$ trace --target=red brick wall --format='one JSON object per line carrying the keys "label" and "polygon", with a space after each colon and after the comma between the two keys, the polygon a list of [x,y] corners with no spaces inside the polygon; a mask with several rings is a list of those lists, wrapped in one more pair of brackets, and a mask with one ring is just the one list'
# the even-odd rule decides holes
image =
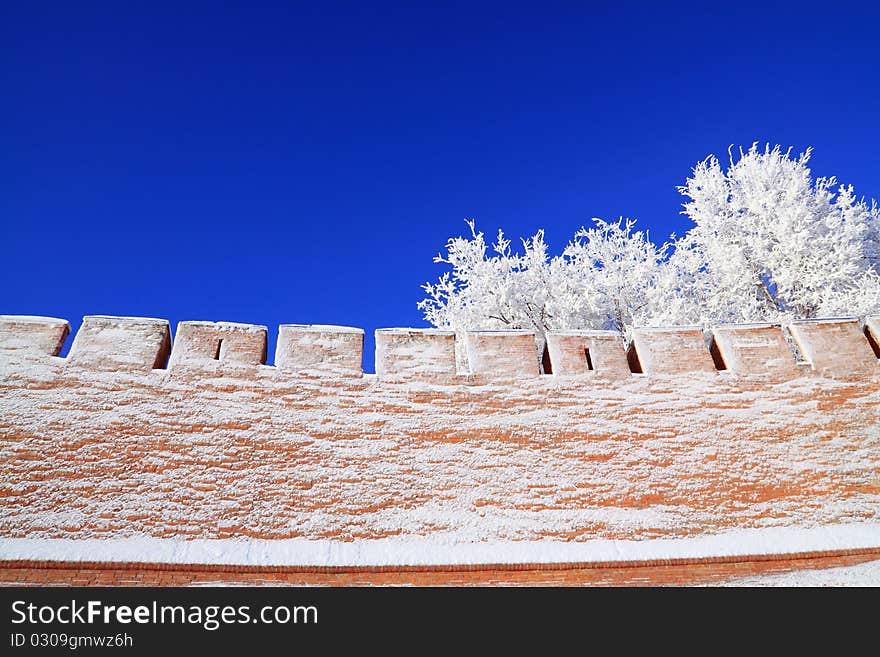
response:
{"label": "red brick wall", "polygon": [[880,559],[880,550],[853,550],[839,553],[824,553],[733,559],[711,559],[615,564],[512,565],[499,567],[449,568],[309,569],[205,566],[179,566],[168,564],[90,564],[63,562],[0,562],[0,585],[147,586],[175,586],[239,584],[258,585],[367,586],[387,585],[408,586],[688,586],[719,583],[746,577],[855,565]]}
{"label": "red brick wall", "polygon": [[[441,536],[453,541],[630,539],[690,536],[739,528],[798,526],[880,520],[880,366],[859,326],[846,323],[800,331],[821,369],[779,353],[786,342],[767,338],[768,330],[716,333],[728,370],[706,371],[712,355],[694,359],[700,348],[698,332],[643,332],[637,339],[645,375],[620,373],[621,357],[596,359],[617,365],[615,372],[585,371],[582,376],[542,375],[523,363],[520,335],[509,364],[480,374],[452,374],[448,334],[397,336],[386,341],[382,376],[359,376],[349,351],[359,346],[357,331],[288,329],[285,360],[300,369],[263,366],[265,332],[238,325],[197,325],[192,331],[192,352],[172,354],[170,369],[153,369],[168,353],[167,328],[157,321],[98,320],[80,332],[68,359],[52,357],[62,328],[38,325],[39,340],[29,340],[19,325],[0,324],[0,537],[93,538],[130,536],[224,538],[235,537],[336,539]],[[403,575],[403,581],[496,581],[497,572]],[[308,577],[363,581],[397,581],[389,574],[312,573]],[[69,569],[59,582],[87,571],[99,578],[130,577],[131,570]],[[479,362],[485,367],[506,355],[502,335]],[[648,579],[664,582],[677,578],[664,566],[651,569]],[[593,568],[553,576],[593,582]],[[412,345],[425,350],[430,367],[421,369]],[[622,568],[621,583],[649,572]],[[689,355],[673,367],[656,365],[677,358],[676,348]],[[4,571],[26,580],[33,571],[6,567]],[[227,347],[215,351],[209,343],[219,335]],[[756,371],[756,363],[773,361],[767,372]],[[842,340],[841,359],[828,358]]]}

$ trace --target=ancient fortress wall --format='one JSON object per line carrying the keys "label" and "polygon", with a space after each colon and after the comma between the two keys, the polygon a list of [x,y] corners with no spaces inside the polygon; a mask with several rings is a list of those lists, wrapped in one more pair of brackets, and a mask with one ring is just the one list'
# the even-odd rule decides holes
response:
{"label": "ancient fortress wall", "polygon": [[[801,321],[786,327],[762,325],[637,330],[629,352],[613,331],[551,332],[543,359],[536,357],[533,336],[526,332],[475,332],[466,337],[469,372],[456,371],[455,334],[439,330],[385,329],[376,332],[376,375],[362,374],[363,331],[349,327],[282,325],[272,366],[267,366],[267,328],[233,323],[181,322],[172,345],[167,321],[147,318],[86,317],[65,358],[58,358],[70,330],[66,320],[3,315],[0,320],[0,539],[309,539],[351,544],[386,540],[390,546],[427,539],[455,547],[517,543],[533,545],[709,536],[729,531],[798,528],[880,522],[880,318]],[[786,330],[798,347],[790,349]]]}

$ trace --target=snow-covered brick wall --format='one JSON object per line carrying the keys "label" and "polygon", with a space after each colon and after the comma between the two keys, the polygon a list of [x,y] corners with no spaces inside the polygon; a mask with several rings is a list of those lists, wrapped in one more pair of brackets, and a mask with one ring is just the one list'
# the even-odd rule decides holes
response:
{"label": "snow-covered brick wall", "polygon": [[719,327],[712,329],[712,336],[724,368],[733,373],[748,376],[787,379],[797,376],[798,368],[794,355],[785,339],[780,326],[769,324],[754,324]]}
{"label": "snow-covered brick wall", "polygon": [[466,336],[466,351],[471,372],[497,379],[508,378],[534,377],[540,374],[539,362],[535,346],[535,336],[533,332],[519,330],[503,331],[488,331],[469,332]]}
{"label": "snow-covered brick wall", "polygon": [[[377,375],[361,374],[363,331],[342,327],[284,325],[280,331],[275,366],[265,366],[265,328],[223,323],[181,323],[173,350],[165,320],[87,317],[66,359],[58,357],[68,325],[64,320],[0,317],[0,538],[185,539],[433,540],[461,546],[510,542],[676,539],[766,528],[805,528],[880,522],[880,364],[867,335],[878,341],[878,320],[798,323],[792,329],[806,364],[794,366],[784,326],[752,326],[636,331],[634,346],[645,373],[627,371],[622,341],[602,331],[548,335],[549,374],[542,374],[532,334],[474,333],[467,343],[472,372],[454,372],[454,337],[443,332],[396,329],[378,333]],[[725,367],[719,368],[709,349],[713,338]]]}
{"label": "snow-covered brick wall", "polygon": [[243,365],[255,365],[265,363],[267,352],[267,327],[261,326],[223,322],[185,321],[179,324],[171,353],[169,367],[186,366],[200,367],[212,366],[216,363],[233,363]]}
{"label": "snow-covered brick wall", "polygon": [[644,373],[660,375],[671,375],[689,373],[712,373],[716,371],[712,358],[706,344],[706,339],[702,329],[695,327],[672,327],[668,328],[657,328],[635,329],[633,333],[633,346],[638,356],[638,360]]}
{"label": "snow-covered brick wall", "polygon": [[791,326],[792,334],[805,358],[817,372],[830,375],[875,374],[877,366],[877,358],[870,346],[866,332],[876,331],[876,318],[868,322],[864,332],[856,319],[805,320],[793,322]]}
{"label": "snow-covered brick wall", "polygon": [[430,329],[394,328],[377,330],[375,334],[376,342],[376,357],[375,366],[377,374],[385,378],[396,377],[440,381],[450,381],[456,373],[454,332]]}
{"label": "snow-covered brick wall", "polygon": [[82,324],[73,341],[68,358],[70,364],[88,369],[111,371],[149,371],[158,367],[163,367],[167,360],[170,350],[170,328],[167,320],[148,318],[113,317],[101,316],[87,316],[83,320]]}
{"label": "snow-covered brick wall", "polygon": [[547,368],[554,374],[560,376],[599,376],[605,378],[628,378],[632,374],[627,359],[622,336],[617,331],[555,331],[547,335],[548,357],[552,367]]}
{"label": "snow-covered brick wall", "polygon": [[319,325],[289,325],[280,325],[278,342],[275,354],[275,367],[286,371],[317,374],[331,374],[361,377],[364,333],[362,329],[350,327]]}
{"label": "snow-covered brick wall", "polygon": [[0,315],[0,352],[11,358],[39,357],[49,355],[57,355],[61,350],[70,330],[69,323],[65,320],[53,318],[26,316],[10,316]]}

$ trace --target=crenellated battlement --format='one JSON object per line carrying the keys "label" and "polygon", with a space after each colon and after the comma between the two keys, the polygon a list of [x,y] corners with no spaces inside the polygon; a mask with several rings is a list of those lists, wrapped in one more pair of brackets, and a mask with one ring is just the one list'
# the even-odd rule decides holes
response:
{"label": "crenellated battlement", "polygon": [[455,334],[452,332],[433,329],[391,328],[376,330],[376,374],[382,377],[399,377],[403,379],[450,380],[456,375]]}
{"label": "crenellated battlement", "polygon": [[223,322],[185,321],[179,323],[168,365],[169,368],[189,366],[194,367],[204,367],[219,363],[246,366],[255,366],[266,362],[267,350],[267,327],[261,326]]}
{"label": "crenellated battlement", "polygon": [[106,371],[146,371],[164,367],[168,359],[171,344],[168,320],[152,318],[131,318],[100,316],[87,316],[75,336],[67,360],[69,365]]}
{"label": "crenellated battlement", "polygon": [[[164,319],[88,316],[73,337],[65,319],[0,315],[0,542],[84,539],[115,542],[133,537],[188,546],[190,540],[295,540],[329,546],[320,554],[361,554],[367,545],[435,543],[484,550],[503,561],[521,559],[493,545],[556,546],[566,550],[597,541],[705,538],[726,533],[868,524],[880,529],[880,317],[798,321],[788,326],[768,324],[635,329],[629,344],[615,331],[575,330],[549,332],[544,352],[530,331],[478,331],[462,334],[437,329],[385,328],[375,331],[375,374],[363,374],[364,330],[354,327],[284,324],[273,346],[266,325],[183,320],[174,331]],[[308,553],[294,553],[288,563],[306,565]],[[133,560],[155,560],[152,551]]]}
{"label": "crenellated battlement", "polygon": [[62,349],[66,339],[70,332],[70,327],[67,320],[45,317],[0,315],[0,353],[25,357],[56,356]]}
{"label": "crenellated battlement", "polygon": [[[437,329],[393,328],[376,330],[375,372],[379,379],[444,383],[531,378],[547,375],[575,379],[618,380],[633,376],[670,377],[686,374],[722,374],[738,377],[786,380],[812,373],[833,377],[880,376],[880,317],[798,320],[785,327],[777,324],[726,325],[704,329],[699,327],[635,328],[628,349],[618,331],[550,331],[546,337],[546,350],[541,359],[535,348],[535,334],[529,331],[475,331],[464,334],[467,370],[456,366],[456,333]],[[0,315],[0,353],[11,363],[54,359],[74,368],[89,368],[102,371],[199,370],[272,368],[287,375],[331,376],[349,378],[362,376],[364,330],[354,327],[286,324],[280,325],[273,366],[266,366],[268,327],[226,322],[180,321],[172,344],[169,321],[153,318],[86,316],[74,338],[67,359],[57,359],[70,332],[69,322],[58,318]]]}

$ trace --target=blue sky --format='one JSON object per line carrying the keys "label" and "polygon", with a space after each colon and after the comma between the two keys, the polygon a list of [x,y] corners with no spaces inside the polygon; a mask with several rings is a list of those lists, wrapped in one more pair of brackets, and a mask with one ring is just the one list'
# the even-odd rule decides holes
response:
{"label": "blue sky", "polygon": [[279,323],[332,323],[366,328],[365,368],[372,371],[372,330],[385,326],[425,325],[414,304],[423,296],[420,285],[443,271],[431,261],[450,235],[466,233],[465,217],[490,235],[501,227],[512,237],[544,228],[555,253],[591,217],[632,216],[658,240],[687,228],[676,187],[709,152],[726,157],[727,145],[769,141],[800,149],[814,145],[813,172],[855,184],[857,193],[880,198],[880,72],[877,4],[649,3],[400,3],[6,3],[0,8],[0,241],[0,312],[65,317],[76,327],[84,314],[142,315],[178,320],[225,320],[269,325],[271,354]]}

